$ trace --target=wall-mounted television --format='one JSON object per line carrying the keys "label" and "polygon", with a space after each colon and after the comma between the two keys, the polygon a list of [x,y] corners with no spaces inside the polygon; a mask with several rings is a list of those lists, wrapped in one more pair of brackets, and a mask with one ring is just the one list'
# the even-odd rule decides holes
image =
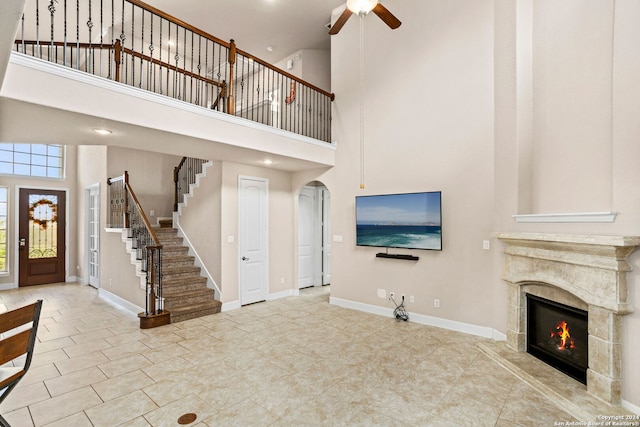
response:
{"label": "wall-mounted television", "polygon": [[441,192],[430,192],[361,196],[356,196],[356,245],[361,246],[432,250],[442,250],[441,215]]}

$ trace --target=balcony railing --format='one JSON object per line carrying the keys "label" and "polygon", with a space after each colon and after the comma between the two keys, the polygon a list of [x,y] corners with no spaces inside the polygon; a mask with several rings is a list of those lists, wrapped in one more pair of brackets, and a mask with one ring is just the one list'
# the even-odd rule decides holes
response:
{"label": "balcony railing", "polygon": [[233,40],[226,42],[146,4],[137,0],[28,0],[16,38],[14,49],[19,52],[126,84],[184,101],[327,142],[331,142],[331,105],[334,95],[237,48]]}

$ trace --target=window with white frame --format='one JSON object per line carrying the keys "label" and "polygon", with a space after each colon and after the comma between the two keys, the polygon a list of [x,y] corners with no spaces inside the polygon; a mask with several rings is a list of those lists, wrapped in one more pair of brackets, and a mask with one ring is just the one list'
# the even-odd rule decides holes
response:
{"label": "window with white frame", "polygon": [[64,146],[55,144],[18,144],[0,143],[0,174],[19,175],[46,178],[64,178]]}
{"label": "window with white frame", "polygon": [[7,272],[7,216],[8,192],[8,188],[0,186],[0,272]]}

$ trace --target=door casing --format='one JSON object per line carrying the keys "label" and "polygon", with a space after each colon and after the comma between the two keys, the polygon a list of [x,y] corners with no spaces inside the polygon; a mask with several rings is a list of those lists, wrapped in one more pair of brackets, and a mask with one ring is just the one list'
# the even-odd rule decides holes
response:
{"label": "door casing", "polygon": [[64,193],[65,201],[63,205],[64,233],[62,234],[64,241],[64,250],[62,256],[64,260],[63,272],[60,276],[61,281],[69,281],[68,267],[69,269],[69,249],[68,245],[69,239],[69,189],[67,188],[21,186],[17,185],[15,188],[15,217],[16,219],[14,229],[16,238],[15,238],[14,263],[14,268],[15,274],[14,278],[16,286],[30,286],[28,285],[21,285],[22,275],[21,271],[20,248],[19,241],[20,237],[20,232],[21,212],[20,208],[21,204],[21,196],[22,190],[28,191],[29,190],[47,192],[57,192]]}

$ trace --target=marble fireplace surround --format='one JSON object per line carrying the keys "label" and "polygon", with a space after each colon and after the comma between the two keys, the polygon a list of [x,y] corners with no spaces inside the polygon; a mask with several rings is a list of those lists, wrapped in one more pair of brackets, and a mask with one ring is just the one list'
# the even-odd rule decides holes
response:
{"label": "marble fireplace surround", "polygon": [[631,269],[627,258],[640,243],[640,236],[617,236],[571,235],[531,233],[498,233],[497,237],[506,244],[502,279],[508,284],[507,345],[518,352],[526,352],[526,293],[531,294],[588,311],[589,367],[587,371],[587,393],[612,404],[619,404],[621,400],[621,364],[622,330],[621,317],[634,311],[627,300],[627,274]]}

